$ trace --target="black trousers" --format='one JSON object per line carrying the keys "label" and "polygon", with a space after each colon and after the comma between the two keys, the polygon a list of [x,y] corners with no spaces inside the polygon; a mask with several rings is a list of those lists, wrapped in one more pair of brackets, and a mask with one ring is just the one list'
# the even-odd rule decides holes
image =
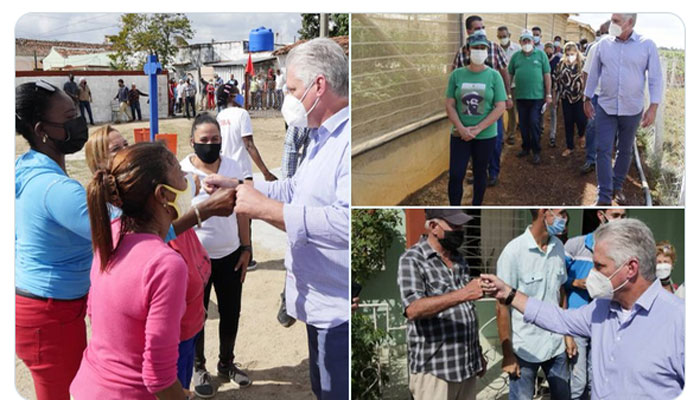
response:
{"label": "black trousers", "polygon": [[194,96],[190,96],[185,98],[185,104],[186,114],[187,118],[190,118],[190,106],[192,110],[192,117],[196,116],[195,102],[195,98]]}
{"label": "black trousers", "polygon": [[[241,248],[221,259],[211,259],[212,269],[211,276],[206,286],[204,294],[204,305],[207,310],[211,291],[213,285],[216,294],[219,316],[219,362],[224,363],[232,362],[234,358],[234,349],[240,317],[242,288],[241,277],[241,269],[234,271],[235,266],[241,255]],[[204,353],[205,343],[204,327],[195,344],[195,370],[205,369],[206,361]]]}
{"label": "black trousers", "polygon": [[587,121],[584,111],[583,104],[583,100],[573,103],[568,102],[565,98],[561,100],[565,124],[566,140],[567,148],[573,150],[574,148],[574,126],[576,126],[578,131],[578,136],[581,137],[585,135],[585,132]]}

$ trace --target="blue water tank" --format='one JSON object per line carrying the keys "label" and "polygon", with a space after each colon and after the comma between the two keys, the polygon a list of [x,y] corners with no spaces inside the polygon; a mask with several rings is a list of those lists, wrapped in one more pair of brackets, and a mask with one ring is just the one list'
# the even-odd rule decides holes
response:
{"label": "blue water tank", "polygon": [[259,28],[251,30],[249,36],[249,52],[270,51],[274,51],[274,35],[271,29],[263,27],[259,27]]}

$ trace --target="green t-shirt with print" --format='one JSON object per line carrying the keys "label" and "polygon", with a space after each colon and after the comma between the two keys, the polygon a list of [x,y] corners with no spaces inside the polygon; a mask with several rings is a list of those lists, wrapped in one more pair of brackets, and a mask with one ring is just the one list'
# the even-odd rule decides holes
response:
{"label": "green t-shirt with print", "polygon": [[[457,112],[462,123],[466,127],[475,126],[487,117],[490,112],[495,108],[495,102],[506,101],[506,93],[502,77],[498,71],[488,67],[479,72],[473,72],[466,67],[455,69],[451,74],[445,94],[447,98],[454,98]],[[497,136],[497,123],[495,122],[475,136],[477,140],[493,138]],[[458,136],[454,127],[451,132],[453,136]]]}
{"label": "green t-shirt with print", "polygon": [[508,73],[512,76],[515,83],[514,98],[523,100],[526,99],[533,100],[544,99],[545,95],[544,90],[544,74],[550,73],[550,67],[548,58],[545,52],[536,48],[527,56],[521,50],[514,53],[508,65]]}

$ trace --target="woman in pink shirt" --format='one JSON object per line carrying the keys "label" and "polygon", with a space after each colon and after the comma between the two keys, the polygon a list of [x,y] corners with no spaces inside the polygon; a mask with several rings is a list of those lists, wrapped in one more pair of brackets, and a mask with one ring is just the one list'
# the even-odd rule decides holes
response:
{"label": "woman in pink shirt", "polygon": [[[178,215],[177,199],[187,188],[187,182],[174,156],[163,144],[139,143],[117,152],[109,169],[98,169],[87,189],[94,255],[90,277],[91,285],[88,301],[88,314],[91,320],[92,337],[84,353],[80,368],[69,389],[75,400],[148,399],[185,399],[182,387],[177,378],[178,345],[180,341],[180,325],[184,312],[188,270],[183,258],[163,242],[171,223]],[[122,217],[111,222],[107,202],[122,209]]]}

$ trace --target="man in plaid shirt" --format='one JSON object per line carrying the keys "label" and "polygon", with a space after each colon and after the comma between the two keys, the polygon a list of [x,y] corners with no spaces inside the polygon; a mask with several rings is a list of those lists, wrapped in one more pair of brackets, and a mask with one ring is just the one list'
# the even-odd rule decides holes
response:
{"label": "man in plaid shirt", "polygon": [[407,334],[410,374],[409,388],[415,400],[429,399],[434,400],[474,400],[476,396],[476,376],[482,377],[486,370],[486,364],[479,341],[477,314],[472,302],[482,297],[479,279],[469,279],[469,268],[464,259],[457,251],[464,238],[463,226],[472,218],[458,209],[427,209],[426,214],[426,234],[402,255],[399,261],[398,282],[402,301],[408,321]]}
{"label": "man in plaid shirt", "polygon": [[289,126],[287,130],[284,145],[284,150],[282,158],[281,168],[283,176],[290,178],[293,176],[304,157],[309,139],[310,128],[302,128]]}
{"label": "man in plaid shirt", "polygon": [[[503,79],[507,94],[506,109],[509,110],[513,107],[510,78],[507,69],[508,62],[504,51],[498,43],[491,41],[488,47],[488,56],[485,62],[487,66],[498,71]],[[502,116],[498,121],[497,130],[497,138],[496,145],[489,159],[488,172],[489,177],[487,182],[489,186],[495,186],[498,181],[498,177],[500,170],[500,158],[502,150],[504,125]],[[453,60],[452,69],[460,68],[469,64],[469,48],[467,43],[458,51]],[[467,33],[467,37],[476,31],[485,29],[481,16],[473,15],[467,18],[465,24]]]}

